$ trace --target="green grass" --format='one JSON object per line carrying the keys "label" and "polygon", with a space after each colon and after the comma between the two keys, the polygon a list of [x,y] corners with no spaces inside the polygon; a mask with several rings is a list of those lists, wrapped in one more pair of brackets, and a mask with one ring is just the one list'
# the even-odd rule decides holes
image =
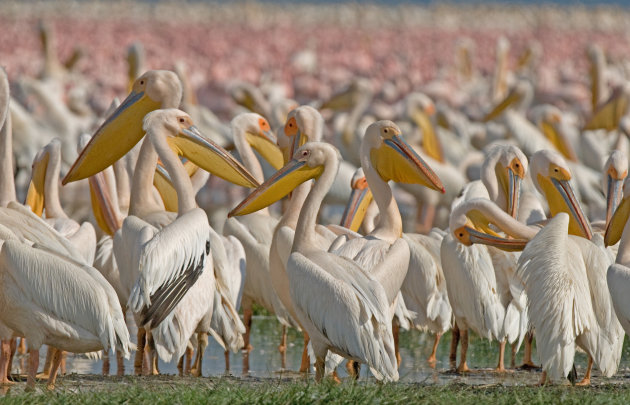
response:
{"label": "green grass", "polygon": [[495,386],[474,387],[469,385],[453,384],[442,386],[429,386],[414,384],[397,384],[381,385],[373,383],[344,383],[338,386],[328,382],[318,385],[311,382],[291,381],[242,381],[227,379],[179,379],[175,378],[154,380],[146,379],[139,380],[132,377],[110,380],[104,384],[93,380],[86,384],[73,385],[72,389],[79,392],[71,392],[67,383],[54,392],[20,393],[9,393],[0,399],[1,404],[32,404],[137,403],[164,404],[207,403],[215,405],[256,404],[381,404],[410,403],[443,404],[540,404],[544,403],[565,404],[627,404],[630,400],[630,388],[623,385],[605,385],[588,388],[557,386],[539,388],[519,386],[515,387]]}

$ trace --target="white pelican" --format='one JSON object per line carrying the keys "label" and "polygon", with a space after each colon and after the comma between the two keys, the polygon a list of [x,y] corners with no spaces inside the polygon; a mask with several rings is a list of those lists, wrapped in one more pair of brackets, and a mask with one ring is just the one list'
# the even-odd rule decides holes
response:
{"label": "white pelican", "polygon": [[[361,138],[363,134],[359,129],[359,122],[368,109],[372,101],[374,94],[374,90],[372,85],[368,79],[362,78],[354,78],[347,87],[338,91],[329,99],[322,103],[319,109],[332,109],[336,111],[345,110],[349,110],[340,133],[338,143],[343,156],[353,164],[353,165],[361,166],[360,153]],[[343,203],[347,202],[347,198],[342,202]]]}
{"label": "white pelican", "polygon": [[[522,212],[520,205],[521,183],[525,179],[528,167],[528,160],[518,147],[511,145],[495,145],[488,152],[481,169],[481,179],[488,191],[490,199],[511,216],[516,219]],[[526,308],[518,302],[519,297],[515,297],[512,293],[511,284],[520,282],[514,276],[517,267],[518,253],[512,252],[507,252],[491,247],[487,247],[493,263],[499,296],[506,311],[503,326],[506,340],[512,344],[512,364],[514,365],[516,352],[528,331],[528,325]],[[531,339],[527,338],[523,367],[535,367],[531,359]],[[500,357],[498,369],[504,370],[502,359],[505,341],[500,344]],[[524,218],[529,218],[529,212],[525,210],[528,215]]]}
{"label": "white pelican", "polygon": [[[495,339],[500,342],[504,342],[504,333],[503,324],[505,317],[505,308],[502,304],[498,289],[496,276],[490,254],[485,246],[463,246],[449,233],[443,238],[440,250],[441,262],[446,283],[449,301],[451,305],[456,325],[459,329],[459,336],[455,335],[457,341],[461,335],[461,352],[460,361],[457,367],[457,372],[465,372],[469,370],[467,364],[468,330],[472,329],[480,336],[490,340]],[[449,227],[453,230],[453,219],[458,205],[472,198],[488,198],[487,189],[479,182],[471,182],[465,188],[462,196],[454,202]],[[451,348],[451,361],[455,360],[456,342]],[[500,348],[499,369],[503,359],[503,343]]]}
{"label": "white pelican", "polygon": [[[440,252],[440,246],[443,236],[437,229],[428,235],[408,233],[403,233],[402,238],[408,243],[410,251],[410,260],[406,278],[401,287],[401,294],[404,301],[405,310],[409,310],[414,314],[409,320],[412,325],[419,329],[428,329],[436,334],[432,351],[428,359],[429,365],[434,365],[436,361],[436,353],[441,335],[449,329],[452,321],[452,312],[448,299],[445,281],[441,265]],[[358,168],[353,179],[353,192],[344,212],[341,225],[355,232],[361,225],[370,232],[375,228],[375,224],[378,214],[378,207],[373,201],[373,196],[369,188],[362,168]]]}
{"label": "white pelican", "polygon": [[[4,263],[0,277],[0,299],[4,308],[10,312],[0,317],[0,324],[9,326],[18,335],[26,337],[29,341],[29,367],[28,386],[33,388],[39,357],[39,349],[43,343],[71,352],[88,352],[104,349],[116,348],[128,357],[129,337],[120,307],[112,288],[97,271],[83,263],[83,258],[66,239],[29,210],[11,202],[15,195],[11,189],[13,176],[2,176],[9,181],[3,181],[0,187],[9,207],[2,212],[3,243],[0,254]],[[61,354],[58,350],[49,379],[49,386],[54,386],[57,368],[61,359]],[[5,125],[1,138],[3,148],[10,145],[10,125]],[[11,172],[11,158],[2,160],[3,165],[8,164]],[[6,375],[2,375],[2,381],[6,383]],[[3,361],[7,358],[3,350]]]}
{"label": "white pelican", "polygon": [[[11,118],[9,112],[10,92],[8,78],[4,69],[0,67],[0,163],[3,173],[10,173],[11,175],[0,176],[0,206],[5,207],[11,201],[16,201],[16,195],[13,174],[12,134],[11,127]],[[8,375],[11,370],[11,361],[12,353],[10,340],[13,336],[13,332],[7,327],[0,323],[0,384],[9,384]]]}
{"label": "white pelican", "polygon": [[246,275],[246,255],[243,247],[239,240],[232,236],[224,237],[211,230],[211,249],[213,257],[216,286],[214,294],[214,309],[211,315],[210,326],[212,335],[224,350],[226,372],[230,370],[229,351],[236,352],[244,347],[243,335],[246,331],[238,313],[241,303]]}
{"label": "white pelican", "polygon": [[202,133],[221,146],[226,148],[231,142],[231,134],[230,127],[219,120],[211,110],[204,106],[198,103],[195,91],[190,82],[186,67],[184,61],[179,61],[175,63],[174,69],[181,81],[183,86],[183,95],[181,109],[188,113]]}
{"label": "white pelican", "polygon": [[[238,314],[245,280],[246,262],[245,252],[240,241],[233,236],[225,237],[218,234],[214,229],[210,228],[210,245],[215,283],[215,287],[211,288],[204,286],[204,290],[213,290],[213,303],[196,327],[198,351],[194,367],[190,370],[188,354],[192,352],[186,351],[186,365],[181,357],[178,366],[181,375],[191,371],[194,376],[201,376],[201,366],[204,350],[207,345],[207,336],[209,332],[225,350],[225,358],[226,372],[230,369],[229,354],[230,350],[235,352],[243,347],[245,328]],[[159,174],[164,181],[156,185],[161,195],[171,199],[174,195],[175,202],[165,202],[165,206],[173,205],[177,209],[177,194],[174,189],[168,173],[159,165],[154,182]],[[207,301],[207,294],[196,297],[192,294],[188,294],[175,310],[175,317],[190,322],[190,307]],[[193,176],[200,172],[192,162],[186,161],[183,166],[195,168],[196,172]],[[162,352],[167,355],[160,355],[164,359],[173,357],[166,352]],[[154,332],[157,341],[159,337]],[[181,305],[182,311],[178,310]]]}
{"label": "white pelican", "polygon": [[[29,387],[34,387],[34,377],[37,370],[38,352],[42,343],[49,343],[61,347],[73,346],[70,351],[91,351],[114,346],[114,334],[118,335],[119,348],[128,354],[128,335],[124,322],[120,323],[122,315],[118,304],[112,298],[113,292],[105,280],[95,274],[94,270],[85,265],[81,256],[65,239],[30,211],[15,203],[15,190],[12,175],[5,175],[0,182],[2,206],[10,206],[2,214],[3,240],[12,239],[11,243],[2,247],[6,255],[15,258],[16,253],[22,260],[16,267],[7,262],[3,267],[2,299],[11,299],[7,293],[19,296],[9,304],[19,308],[15,313],[6,315],[17,319],[0,319],[0,336],[3,340],[0,370],[0,382],[8,383],[7,374],[10,370],[10,357],[9,342],[5,340],[14,336],[31,336],[34,340],[29,342],[31,358],[29,370]],[[9,103],[8,82],[2,69],[0,80],[0,110],[3,125],[0,138],[2,162],[4,173],[12,173],[11,120],[7,112]],[[64,290],[72,296],[62,303],[49,295]],[[56,270],[60,273],[52,277],[44,276],[47,272]],[[86,294],[94,300],[87,307],[82,299],[87,299]],[[54,386],[55,375],[51,373],[49,383]],[[14,283],[20,280],[21,274],[24,282],[18,286]],[[80,280],[84,283],[73,284],[73,278]],[[29,282],[36,284],[33,289],[28,287]],[[84,342],[76,342],[76,338],[85,338]],[[58,355],[56,367],[61,359]],[[45,316],[44,324],[39,321]],[[45,271],[38,271],[43,266]],[[95,349],[88,350],[89,345]],[[2,306],[8,310],[10,306]]]}
{"label": "white pelican", "polygon": [[606,57],[602,48],[596,44],[590,44],[587,50],[587,57],[589,64],[589,73],[591,96],[591,111],[594,112],[607,100],[609,91],[607,87],[606,72]]}
{"label": "white pelican", "polygon": [[630,258],[628,245],[630,241],[630,228],[628,219],[630,216],[630,179],[626,179],[624,186],[624,196],[608,225],[605,235],[605,246],[611,246],[619,242],[618,252],[616,258],[615,263],[610,266],[607,271],[607,281],[608,287],[617,317],[622,326],[627,334],[630,334],[630,304],[628,300],[627,287],[630,286]]}
{"label": "white pelican", "polygon": [[[33,388],[39,359],[39,349],[44,343],[61,350],[79,353],[113,349],[121,350],[127,358],[129,354],[129,336],[119,304],[114,291],[104,278],[94,269],[80,262],[37,243],[33,244],[23,240],[5,227],[2,238],[4,242],[0,252],[0,260],[4,263],[0,272],[0,301],[4,310],[0,320],[18,334],[28,339],[29,353],[28,387]],[[48,384],[54,387],[57,368],[61,359],[61,353],[56,351]]]}
{"label": "white pelican", "polygon": [[[36,155],[33,164],[32,176],[26,198],[25,205],[29,205],[35,214],[44,218],[53,228],[64,236],[80,252],[85,264],[93,265],[97,243],[95,230],[91,223],[87,222],[80,224],[67,216],[62,207],[59,198],[59,175],[61,163],[61,142],[56,137]],[[43,373],[40,377],[49,375],[54,348],[49,347]],[[62,353],[61,373],[65,373],[65,353]]]}
{"label": "white pelican", "polygon": [[[441,257],[449,298],[455,315],[456,325],[462,333],[462,358],[458,367],[458,371],[467,371],[466,357],[467,349],[467,329],[471,328],[484,337],[500,341],[497,371],[504,371],[504,347],[507,340],[511,343],[519,342],[513,346],[513,362],[515,350],[527,332],[527,319],[522,307],[514,305],[510,287],[516,267],[517,256],[496,249],[479,246],[466,247],[458,244],[452,236],[448,234],[442,242]],[[527,170],[527,159],[518,148],[511,146],[496,146],[488,152],[481,169],[481,175],[485,191],[480,184],[474,182],[469,184],[460,201],[454,202],[449,226],[452,231],[453,217],[458,204],[473,197],[488,198],[494,201],[515,218],[518,212],[520,191],[520,184]],[[456,357],[456,342],[451,348],[451,358],[453,362]],[[457,342],[458,329],[454,327],[454,341]]]}
{"label": "white pelican", "polygon": [[434,103],[429,97],[422,93],[415,92],[408,95],[405,101],[406,113],[409,117],[420,130],[422,137],[421,145],[423,150],[427,156],[439,162],[444,163],[445,159],[442,145],[437,136],[436,130],[431,118],[436,112],[436,108]]}
{"label": "white pelican", "polygon": [[[316,223],[317,214],[326,193],[333,182],[339,165],[340,156],[337,150],[329,144],[309,142],[300,148],[288,164],[257,189],[232,211],[229,215],[243,215],[266,206],[288,194],[296,185],[313,178],[318,178],[301,209],[291,253],[288,260],[287,271],[291,296],[300,325],[308,332],[315,355],[316,380],[320,381],[324,374],[324,362],[328,350],[350,359],[368,364],[377,379],[385,381],[397,381],[398,375],[391,326],[392,314],[387,293],[382,285],[352,261],[317,248],[314,242],[317,238]],[[384,262],[381,267],[386,268],[388,263]]]}
{"label": "white pelican", "polygon": [[[139,162],[147,160],[153,169],[159,156],[174,182],[178,197],[178,218],[158,231],[146,223],[139,233],[156,232],[150,241],[140,238],[139,245],[141,273],[131,293],[129,301],[131,310],[136,312],[143,311],[141,325],[148,324],[157,330],[153,331],[159,356],[168,362],[171,356],[179,359],[185,350],[189,338],[197,329],[200,322],[211,310],[214,298],[206,292],[215,290],[215,282],[211,256],[204,265],[205,256],[210,252],[210,230],[205,212],[196,207],[192,185],[179,159],[175,158],[165,141],[166,131],[175,131],[179,122],[183,132],[195,136],[178,147],[184,155],[198,165],[214,172],[222,169],[221,177],[242,176],[238,181],[245,185],[256,184],[254,179],[224,151],[206,142],[196,131],[191,121],[187,115],[177,110],[167,110],[148,114],[144,126],[149,136],[142,147]],[[160,319],[168,315],[170,308],[174,309],[172,321],[160,324]],[[224,167],[212,167],[217,163],[215,154],[226,163]],[[136,167],[136,176],[143,176],[144,165]],[[159,264],[169,260],[173,262],[166,270]],[[164,298],[164,313],[160,314],[160,297]],[[199,145],[210,151],[204,155],[200,155]],[[173,242],[173,237],[185,244],[183,253],[180,244]],[[181,269],[178,275],[168,274],[172,269]],[[175,290],[170,292],[162,287],[170,284]],[[119,250],[115,239],[115,251],[118,260]],[[157,319],[152,319],[151,311],[157,305],[154,314]],[[120,238],[125,239],[125,223]],[[182,300],[180,306],[174,301],[172,297]],[[170,134],[170,145],[176,144]],[[203,353],[203,347],[199,347],[199,353]],[[147,159],[147,154],[155,157]],[[197,273],[203,268],[202,275]],[[205,306],[200,303],[205,299]]]}
{"label": "white pelican", "polygon": [[[290,256],[299,214],[311,187],[310,181],[298,186],[292,191],[284,213],[274,231],[269,257],[271,282],[277,295],[294,320],[298,320],[290,293],[288,276],[286,270],[287,261]],[[284,129],[278,135],[278,143],[287,162],[299,147],[308,141],[321,141],[324,123],[321,115],[315,108],[308,106],[301,106],[289,112]],[[332,242],[336,239],[337,235],[323,226],[317,226],[314,242],[320,250],[328,250]],[[309,340],[308,333],[297,325],[304,335],[304,348],[299,372],[308,372],[309,360],[307,345]],[[341,360],[333,357],[329,363],[330,368],[335,367]]]}
{"label": "white pelican", "polygon": [[[180,161],[169,148],[174,148],[199,166],[242,185],[251,186],[257,184],[250,174],[236,161],[219,147],[210,143],[199,135],[187,114],[172,110],[152,116],[153,120],[147,120],[146,125],[155,129],[143,144],[134,175],[134,183],[130,213],[114,240],[114,248],[117,262],[123,276],[137,281],[130,292],[129,305],[133,312],[142,312],[139,323],[139,352],[136,358],[136,373],[141,369],[144,337],[143,327],[149,323],[155,328],[167,316],[197,278],[202,275],[207,253],[208,226],[206,214],[196,207],[191,183]],[[63,181],[73,181],[98,172],[121,156],[144,136],[141,120],[146,112],[164,103],[178,104],[181,97],[181,86],[175,74],[167,71],[149,71],[137,79],[131,94],[103,124],[83,151]],[[150,216],[155,206],[148,201],[147,196],[152,194],[152,179],[159,156],[173,179],[178,195],[179,217],[160,231],[136,215]],[[184,248],[170,241],[175,237],[183,244]],[[117,145],[108,147],[115,139]]]}
{"label": "white pelican", "polygon": [[[249,358],[248,354],[252,349],[250,342],[250,337],[252,310],[253,302],[257,303],[276,316],[283,326],[282,339],[279,349],[282,359],[282,367],[285,368],[286,356],[286,327],[296,325],[274,291],[269,272],[269,251],[278,220],[269,214],[269,210],[265,209],[259,212],[239,218],[228,218],[225,223],[223,231],[224,235],[236,237],[242,244],[245,250],[247,266],[242,301],[245,328],[244,345],[243,372],[247,373],[249,369]],[[232,120],[232,129],[235,146],[245,166],[259,183],[264,180],[262,167],[254,153],[252,146],[267,160],[275,167],[280,167],[282,160],[282,155],[276,145],[276,141],[266,120],[258,114],[251,113],[239,115]]]}
{"label": "white pelican", "polygon": [[[332,252],[352,260],[368,272],[378,270],[383,271],[379,264],[386,262],[398,264],[387,269],[386,273],[373,273],[374,277],[383,284],[392,305],[399,305],[395,299],[399,296],[400,288],[406,276],[409,263],[409,246],[402,238],[402,219],[391,189],[387,183],[389,179],[403,183],[413,183],[444,192],[444,188],[440,180],[431,169],[402,139],[400,129],[392,121],[380,121],[369,126],[362,141],[360,151],[362,167],[378,208],[379,213],[375,228],[365,237],[351,239],[345,235],[333,243]],[[399,155],[405,156],[406,165],[398,164]],[[394,337],[397,342],[397,328],[394,328]]]}
{"label": "white pelican", "polygon": [[[610,155],[603,168],[603,186],[607,199],[606,210],[605,227],[608,227],[614,213],[621,202],[622,198],[625,193],[623,192],[624,182],[628,175],[628,159],[625,153],[615,149]],[[597,224],[593,223],[594,228]]]}
{"label": "white pelican", "polygon": [[[540,232],[524,225],[505,215],[488,201],[477,200],[471,204],[479,217],[467,220],[457,213],[452,232],[458,240],[467,245],[471,243],[483,243],[514,250],[524,249],[519,259],[516,277],[522,280],[522,287],[527,295],[528,314],[537,334],[537,345],[544,371],[542,381],[548,376],[552,381],[565,377],[572,367],[576,343],[589,354],[589,366],[581,384],[589,384],[593,359],[604,375],[610,376],[615,373],[620,359],[623,340],[623,331],[614,313],[609,292],[603,283],[604,273],[611,262],[603,249],[601,238],[596,234],[596,244],[581,236],[592,236],[592,232],[572,192],[569,182],[571,175],[565,163],[558,154],[550,151],[542,151],[532,156],[531,171],[537,185],[547,198],[551,211],[556,217]],[[507,234],[517,239],[502,239],[487,227],[489,222]],[[469,207],[463,207],[459,213],[468,211]],[[479,234],[479,229],[491,235]],[[576,233],[580,236],[568,235]]]}
{"label": "white pelican", "polygon": [[[159,108],[175,107],[179,105],[182,93],[180,81],[173,72],[165,71],[148,71],[135,81],[128,96],[108,117],[98,129],[62,181],[63,184],[95,175],[118,160],[137,144],[144,135],[141,123],[144,116],[149,112]],[[160,207],[156,207],[156,200],[151,198],[153,190],[148,191],[146,186],[139,185],[133,189],[134,194],[138,196],[135,200],[135,206],[128,209],[136,215],[142,214],[144,219],[158,212],[158,218],[151,218],[151,222],[163,224],[171,222],[173,217],[164,218],[163,212]],[[125,260],[117,259],[122,283],[126,287],[125,298],[129,297],[132,284],[138,276],[138,268],[133,266],[137,259]],[[141,368],[144,346],[144,329],[139,326],[139,332],[143,338],[138,340],[138,350],[136,354],[136,363],[140,363]],[[135,241],[137,235],[132,235],[123,250],[132,248],[131,241]],[[109,143],[118,136],[115,147],[110,147]],[[139,226],[137,232],[143,227]]]}
{"label": "white pelican", "polygon": [[78,249],[88,266],[93,264],[96,248],[96,233],[91,223],[87,222],[80,224],[71,218],[64,212],[59,199],[59,175],[61,163],[61,142],[55,138],[39,152],[33,163],[33,173],[26,199],[25,205],[29,205],[36,215],[43,216],[52,227],[66,237]]}

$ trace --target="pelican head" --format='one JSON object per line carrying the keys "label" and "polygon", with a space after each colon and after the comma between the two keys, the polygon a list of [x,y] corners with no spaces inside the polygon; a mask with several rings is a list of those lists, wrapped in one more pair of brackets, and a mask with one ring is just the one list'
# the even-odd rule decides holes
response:
{"label": "pelican head", "polygon": [[574,162],[578,160],[574,150],[568,139],[562,127],[562,114],[561,110],[554,106],[550,105],[543,105],[532,108],[532,115],[534,121],[543,134],[555,147],[563,156],[564,158]]}
{"label": "pelican head", "polygon": [[287,164],[268,179],[256,189],[228,214],[228,217],[245,215],[257,211],[266,207],[286,196],[295,188],[306,181],[319,178],[327,164],[336,159],[337,165],[341,158],[338,150],[329,144],[321,142],[308,142],[298,149],[291,160]]}
{"label": "pelican head", "polygon": [[363,168],[373,167],[384,181],[392,180],[401,183],[420,184],[432,189],[445,192],[442,182],[429,166],[407,143],[403,138],[399,127],[391,121],[383,120],[371,124],[367,129],[361,145],[361,159]]}
{"label": "pelican head", "polygon": [[269,103],[260,89],[254,85],[250,83],[237,81],[231,84],[228,90],[231,97],[237,104],[242,106],[251,111],[265,116],[269,116],[271,108]]}
{"label": "pelican head", "polygon": [[622,188],[625,180],[628,174],[628,160],[626,154],[618,150],[614,150],[609,157],[604,166],[604,183],[607,187],[607,200],[606,223],[610,222],[612,216],[620,202],[622,197]]}
{"label": "pelican head", "polygon": [[505,98],[498,103],[482,120],[485,122],[492,120],[499,116],[509,107],[514,107],[520,109],[522,109],[531,103],[533,96],[533,86],[528,80],[519,80],[514,86]]}
{"label": "pelican head", "polygon": [[223,179],[238,185],[252,188],[258,186],[258,182],[237,160],[224,149],[212,141],[204,137],[194,125],[190,116],[181,110],[175,109],[160,109],[147,114],[144,120],[143,128],[156,145],[160,134],[166,134],[166,141],[171,150],[179,156],[183,156],[197,166]]}
{"label": "pelican head", "polygon": [[317,142],[321,141],[324,124],[324,120],[320,113],[315,108],[305,105],[296,108],[289,112],[286,123],[283,130],[278,134],[278,144],[283,154],[285,164],[289,161],[297,149],[309,141]]}
{"label": "pelican head", "polygon": [[348,110],[360,102],[367,99],[371,99],[374,91],[372,85],[368,79],[359,77],[354,79],[343,89],[335,93],[319,107],[322,109],[332,109],[337,111]]}
{"label": "pelican head", "polygon": [[569,227],[569,233],[591,239],[592,235],[592,229],[580,204],[574,194],[570,181],[572,178],[571,172],[566,162],[559,152],[548,150],[542,150],[535,153],[531,159],[531,175],[538,191],[546,197],[552,216],[560,212],[564,212],[568,214],[570,218]]}
{"label": "pelican head", "polygon": [[[354,78],[347,87],[336,93],[321,105],[319,109],[331,109],[337,111],[343,111],[352,110],[357,111],[367,107],[371,101],[374,93],[373,87],[369,80],[364,78]],[[349,147],[352,143],[354,136],[354,131],[346,127],[341,134],[341,140],[344,146]]]}
{"label": "pelican head", "polygon": [[475,43],[468,37],[460,39],[456,42],[456,49],[457,67],[460,78],[466,81],[470,80],[472,77],[474,72],[473,61],[473,57],[475,49]]}
{"label": "pelican head", "polygon": [[243,139],[238,137],[244,133],[244,139],[253,148],[268,162],[277,170],[284,164],[282,153],[278,147],[276,137],[272,132],[268,121],[263,117],[256,113],[243,113],[238,115],[232,120],[231,125],[233,134],[238,134],[235,138],[235,142],[241,142]]}
{"label": "pelican head", "polygon": [[[449,221],[449,228],[454,237],[461,243],[466,246],[470,246],[474,244],[482,244],[496,247],[506,251],[522,251],[530,239],[512,229],[506,229],[505,224],[515,220],[511,217],[490,200],[483,198],[475,198],[464,202],[453,209]],[[507,236],[502,236],[494,230],[499,229],[507,234]]]}
{"label": "pelican head", "polygon": [[350,198],[345,208],[340,225],[356,232],[362,223],[368,208],[373,199],[373,196],[370,190],[362,168],[358,168],[353,175],[351,182],[351,193]]}
{"label": "pelican head", "polygon": [[604,240],[605,246],[615,245],[621,238],[626,223],[630,216],[630,178],[627,177],[623,186],[623,197],[607,225]]}
{"label": "pelican head", "polygon": [[619,127],[621,119],[628,113],[630,106],[630,83],[624,83],[615,88],[608,100],[603,103],[598,105],[589,121],[585,125],[583,129],[587,130],[606,129],[607,131],[611,131]]}
{"label": "pelican head", "polygon": [[422,146],[427,155],[440,162],[444,162],[442,147],[437,137],[433,123],[430,118],[436,114],[436,107],[432,100],[424,94],[416,92],[409,95],[406,100],[406,105],[407,115],[420,129],[422,133]]}
{"label": "pelican head", "polygon": [[511,145],[496,145],[489,150],[486,158],[483,163],[481,171],[481,179],[488,190],[491,199],[495,202],[515,219],[518,212],[521,184],[527,172],[528,166],[528,161],[524,154],[518,147]]}
{"label": "pelican head", "polygon": [[42,216],[45,206],[45,187],[47,172],[49,168],[49,162],[60,161],[61,155],[61,143],[59,139],[55,138],[41,150],[34,159],[32,167],[32,176],[26,197],[25,204],[30,206],[32,211],[38,216]]}
{"label": "pelican head", "polygon": [[150,112],[160,108],[175,108],[179,106],[182,96],[182,86],[176,74],[170,71],[156,70],[146,72],[135,81],[132,90],[128,96],[97,130],[88,144],[82,151],[63,180],[63,184],[89,177],[105,169],[119,159],[136,145],[145,134],[142,126],[143,118]]}

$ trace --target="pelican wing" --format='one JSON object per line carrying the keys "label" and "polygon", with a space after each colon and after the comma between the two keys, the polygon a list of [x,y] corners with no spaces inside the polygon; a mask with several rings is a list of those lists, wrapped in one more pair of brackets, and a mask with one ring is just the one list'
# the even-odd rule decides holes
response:
{"label": "pelican wing", "polygon": [[[10,276],[17,287],[11,290],[20,297],[14,297],[19,302],[24,302],[25,307],[32,311],[36,311],[42,322],[59,334],[80,338],[79,328],[92,334],[99,339],[104,349],[117,347],[128,355],[129,337],[115,293],[111,287],[96,270],[43,246],[31,246],[15,240],[9,240],[4,242],[0,255],[0,261],[4,264],[3,268]],[[20,331],[29,335],[29,331]]]}
{"label": "pelican wing", "polygon": [[615,263],[610,266],[607,271],[607,282],[616,315],[627,334],[630,334],[630,294],[627,293],[630,291],[630,268],[624,265]]}
{"label": "pelican wing", "polygon": [[241,243],[234,236],[223,237],[211,229],[210,234],[216,286],[214,293],[214,303],[211,321],[211,327],[214,332],[213,336],[223,348],[227,348],[235,352],[243,347],[243,335],[246,331],[238,313],[245,279],[246,263],[245,252]]}
{"label": "pelican wing", "polygon": [[389,302],[392,303],[399,292],[402,284],[406,275],[410,257],[408,244],[400,239],[396,240],[393,244],[370,235],[360,238],[351,239],[333,251],[334,245],[338,245],[343,236],[338,238],[333,244],[329,250],[335,254],[353,260],[359,267],[372,275],[385,289]]}
{"label": "pelican wing", "polygon": [[569,216],[562,213],[557,215],[527,244],[518,261],[517,276],[525,283],[528,300],[528,311],[530,322],[536,330],[537,338],[537,349],[545,369],[552,380],[565,379],[573,364],[576,337],[596,325],[589,297],[590,295],[583,259],[578,246],[571,244],[568,235]]}
{"label": "pelican wing", "polygon": [[521,287],[523,282],[515,275],[517,263],[520,252],[508,252],[492,247],[488,247],[488,251],[491,257],[494,267],[497,284],[497,288],[502,304],[506,309],[506,314],[503,326],[506,338],[510,344],[517,342],[518,348],[528,331],[527,325],[529,320],[522,318],[526,316],[526,297]]}
{"label": "pelican wing", "polygon": [[269,254],[274,230],[278,222],[275,218],[259,213],[254,213],[238,218],[229,218],[224,224],[224,235],[231,235],[235,237],[241,242],[246,254],[247,262],[246,278],[244,289],[244,294],[270,311],[274,313],[281,323],[288,326],[297,326],[297,322],[294,321],[278,297],[273,288],[269,271]]}
{"label": "pelican wing", "polygon": [[152,335],[154,339],[157,352],[161,359],[169,363],[173,358],[178,359],[183,355],[191,337],[196,332],[209,332],[210,320],[214,307],[214,299],[212,292],[216,290],[215,278],[212,270],[213,266],[212,256],[210,254],[205,262],[205,267],[196,282],[189,287],[180,301],[175,304],[173,309],[156,327],[152,328]]}
{"label": "pelican wing", "polygon": [[93,266],[98,270],[114,289],[121,305],[126,305],[128,294],[126,294],[121,282],[119,268],[114,256],[113,245],[113,239],[110,235],[105,235],[98,241]]}
{"label": "pelican wing", "polygon": [[397,365],[391,331],[391,313],[385,292],[382,286],[350,260],[327,252],[314,252],[307,257],[298,252],[293,252],[290,257],[287,266],[287,271],[291,284],[291,295],[298,316],[308,319],[315,330],[306,327],[313,340],[317,338],[328,342],[333,352],[350,357],[368,364],[377,378],[387,381],[394,381],[398,379]]}
{"label": "pelican wing", "polygon": [[19,238],[45,246],[66,256],[71,257],[84,263],[84,258],[70,242],[41,218],[34,214],[29,208],[14,202],[10,202],[6,208],[0,208],[0,223],[11,229]]}
{"label": "pelican wing", "polygon": [[612,263],[605,249],[602,236],[596,233],[591,241],[577,237],[571,239],[580,246],[580,250],[583,254],[587,274],[591,300],[596,321],[600,328],[594,329],[597,334],[596,346],[592,350],[594,360],[604,375],[609,377],[616,373],[621,358],[624,335],[624,331],[616,315],[606,279],[607,270]]}
{"label": "pelican wing", "polygon": [[158,229],[139,218],[132,215],[125,218],[121,228],[114,234],[113,243],[113,248],[115,260],[118,267],[122,287],[125,306],[127,305],[131,291],[135,283],[139,278],[140,274],[140,260],[142,253],[143,246],[147,243],[158,233]]}
{"label": "pelican wing", "polygon": [[165,319],[203,272],[207,255],[209,251],[209,226],[205,212],[200,209],[195,209],[180,216],[173,222],[162,229],[148,242],[142,248],[139,263],[140,275],[133,288],[129,300],[129,306],[134,313],[141,313],[143,325],[150,322],[153,328]]}
{"label": "pelican wing", "polygon": [[439,333],[446,332],[450,326],[452,314],[445,282],[441,267],[441,260],[439,252],[440,246],[440,241],[428,236],[419,234],[404,234],[403,239],[409,244],[410,252],[410,259],[409,268],[405,280],[402,285],[401,290],[407,306],[410,310],[416,313],[414,320],[414,326],[421,329],[428,328],[434,332]]}
{"label": "pelican wing", "polygon": [[501,303],[497,288],[493,265],[489,254],[485,246],[476,245],[470,246],[465,246],[459,243],[449,234],[443,239],[441,247],[441,258],[442,266],[447,285],[448,297],[457,321],[462,326],[471,328],[481,336],[490,339],[503,340],[503,323],[505,315],[505,309]]}

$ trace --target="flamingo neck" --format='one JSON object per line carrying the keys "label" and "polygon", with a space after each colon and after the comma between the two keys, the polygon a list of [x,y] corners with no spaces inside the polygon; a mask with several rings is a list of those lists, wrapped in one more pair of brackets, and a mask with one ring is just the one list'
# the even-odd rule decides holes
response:
{"label": "flamingo neck", "polygon": [[59,195],[59,177],[61,162],[61,158],[59,150],[55,151],[51,151],[47,166],[45,179],[44,190],[45,212],[47,218],[68,218],[61,205]]}
{"label": "flamingo neck", "polygon": [[370,159],[362,159],[362,166],[369,186],[379,210],[379,217],[376,226],[370,234],[370,235],[392,243],[402,236],[402,221],[398,206],[394,198],[390,186],[381,177],[376,170],[371,164]]}
{"label": "flamingo neck", "polygon": [[315,182],[307,196],[300,212],[295,232],[294,242],[292,248],[292,252],[304,252],[311,249],[315,246],[316,234],[317,216],[323,200],[333,183],[338,171],[339,165],[339,161],[336,157],[332,159],[327,159],[324,170],[318,180]]}

